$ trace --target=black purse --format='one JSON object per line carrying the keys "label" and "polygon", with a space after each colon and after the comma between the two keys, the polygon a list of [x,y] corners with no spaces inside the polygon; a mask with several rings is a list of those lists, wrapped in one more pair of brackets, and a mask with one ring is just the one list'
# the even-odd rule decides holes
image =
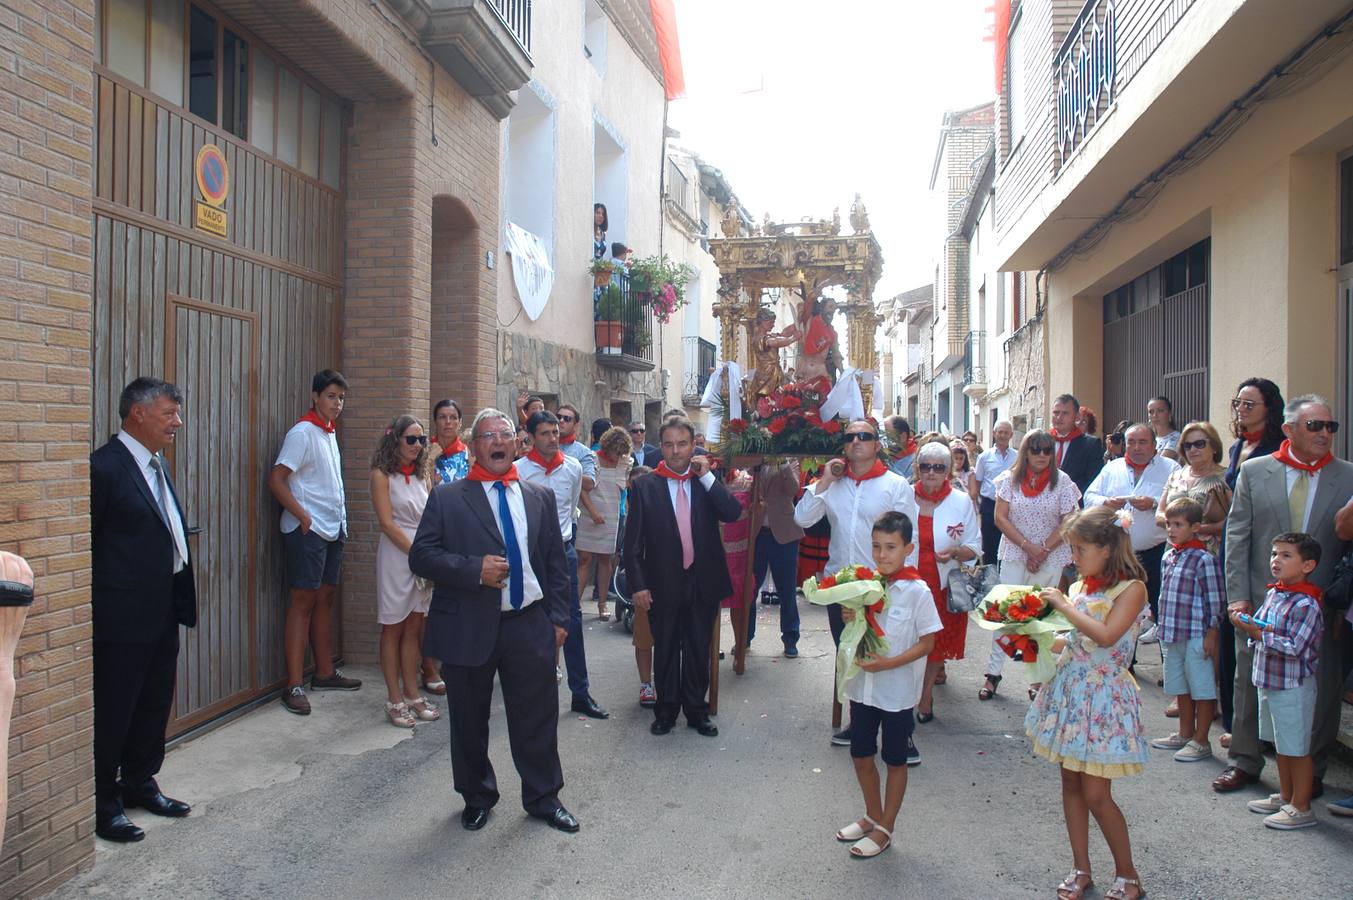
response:
{"label": "black purse", "polygon": [[1353,549],[1349,549],[1336,564],[1330,579],[1322,594],[1326,609],[1335,612],[1342,612],[1348,609],[1353,598]]}

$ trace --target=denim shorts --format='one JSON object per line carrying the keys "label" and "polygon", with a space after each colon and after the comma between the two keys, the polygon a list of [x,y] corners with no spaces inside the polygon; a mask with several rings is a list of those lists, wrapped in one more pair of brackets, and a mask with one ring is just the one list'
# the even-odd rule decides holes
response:
{"label": "denim shorts", "polygon": [[1184,641],[1162,642],[1161,646],[1164,659],[1164,693],[1171,696],[1187,695],[1194,700],[1209,701],[1218,699],[1214,662],[1204,654],[1202,636]]}
{"label": "denim shorts", "polygon": [[335,541],[328,541],[313,531],[303,534],[299,527],[283,534],[288,582],[289,589],[316,590],[323,585],[338,585],[345,538],[341,534]]}
{"label": "denim shorts", "polygon": [[1275,744],[1278,754],[1291,757],[1309,756],[1311,745],[1311,735],[1317,691],[1316,679],[1313,675],[1307,677],[1298,687],[1287,689],[1272,689],[1258,688],[1258,703],[1259,737]]}
{"label": "denim shorts", "polygon": [[882,729],[882,758],[886,765],[893,767],[906,766],[908,741],[914,730],[913,710],[887,711],[851,700],[850,704],[851,726],[851,757],[856,758],[872,758],[878,751],[878,733]]}

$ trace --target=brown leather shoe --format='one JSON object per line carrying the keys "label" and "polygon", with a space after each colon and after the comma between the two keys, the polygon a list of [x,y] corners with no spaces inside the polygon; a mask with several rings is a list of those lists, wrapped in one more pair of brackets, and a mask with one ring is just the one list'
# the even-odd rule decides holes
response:
{"label": "brown leather shoe", "polygon": [[1235,766],[1228,766],[1218,777],[1213,780],[1212,786],[1215,791],[1224,793],[1235,791],[1257,781],[1257,777],[1246,772]]}

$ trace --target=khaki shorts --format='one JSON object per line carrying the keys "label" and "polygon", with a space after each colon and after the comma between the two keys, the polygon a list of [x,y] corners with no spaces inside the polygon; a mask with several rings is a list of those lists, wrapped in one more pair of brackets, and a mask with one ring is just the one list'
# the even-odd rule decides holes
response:
{"label": "khaki shorts", "polygon": [[654,641],[649,623],[648,611],[636,604],[634,614],[632,643],[635,648],[641,650],[652,650],[654,646]]}

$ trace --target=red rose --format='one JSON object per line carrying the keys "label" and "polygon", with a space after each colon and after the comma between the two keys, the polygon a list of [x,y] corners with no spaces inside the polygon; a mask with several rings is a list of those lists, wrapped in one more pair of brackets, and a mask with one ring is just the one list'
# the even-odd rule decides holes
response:
{"label": "red rose", "polygon": [[782,432],[786,426],[786,418],[780,417],[775,419],[768,424],[767,429],[773,434],[778,434]]}
{"label": "red rose", "polygon": [[735,418],[728,422],[727,429],[730,433],[740,434],[746,431],[748,427],[748,423],[743,419],[739,418]]}
{"label": "red rose", "polygon": [[872,570],[867,567],[861,566],[857,566],[855,569],[855,576],[857,580],[868,580],[873,577],[874,574]]}
{"label": "red rose", "polygon": [[788,409],[797,408],[801,406],[801,400],[796,396],[790,394],[781,398],[780,403],[781,408]]}
{"label": "red rose", "polygon": [[835,434],[841,431],[841,426],[840,421],[834,418],[824,424],[824,430],[829,434]]}
{"label": "red rose", "polygon": [[999,609],[997,605],[993,603],[986,611],[983,615],[984,620],[991,622],[1001,622],[1003,619]]}
{"label": "red rose", "polygon": [[836,579],[832,576],[828,576],[818,583],[818,587],[820,590],[830,588],[836,586]]}

